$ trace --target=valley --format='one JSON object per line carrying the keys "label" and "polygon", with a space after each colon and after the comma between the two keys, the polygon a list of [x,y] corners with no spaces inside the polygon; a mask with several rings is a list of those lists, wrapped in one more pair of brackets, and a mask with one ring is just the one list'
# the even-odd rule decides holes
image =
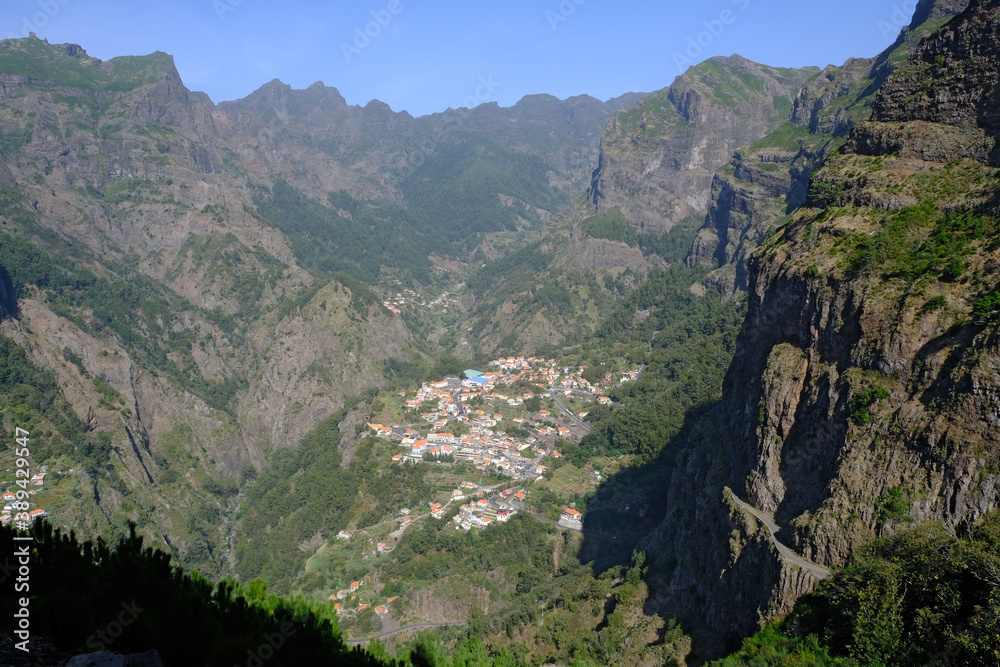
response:
{"label": "valley", "polygon": [[[163,53],[98,60],[79,46],[30,37],[0,41],[0,482],[4,548],[30,528],[34,539],[33,627],[66,662],[131,597],[150,609],[109,648],[119,654],[157,648],[166,664],[241,664],[259,636],[284,636],[271,664],[457,665],[862,665],[993,664],[1000,646],[998,376],[1000,306],[999,3],[994,0],[919,0],[912,21],[882,54],[824,67],[777,68],[734,55],[695,64],[662,90],[607,99],[529,95],[508,108],[493,103],[415,117],[376,101],[357,107],[322,82],[297,90],[276,79],[240,100],[217,103],[185,86],[171,56]],[[188,643],[173,641],[193,618],[200,624]]]}

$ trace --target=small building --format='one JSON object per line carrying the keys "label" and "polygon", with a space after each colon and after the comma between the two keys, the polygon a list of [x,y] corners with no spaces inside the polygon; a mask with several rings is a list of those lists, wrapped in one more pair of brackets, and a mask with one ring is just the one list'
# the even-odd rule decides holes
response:
{"label": "small building", "polygon": [[562,515],[560,519],[571,522],[582,522],[582,514],[578,511],[571,508],[567,508]]}

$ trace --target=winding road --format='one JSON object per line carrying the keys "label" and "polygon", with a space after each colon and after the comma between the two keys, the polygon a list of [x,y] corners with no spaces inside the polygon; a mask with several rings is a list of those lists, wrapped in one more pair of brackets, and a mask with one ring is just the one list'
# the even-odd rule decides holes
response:
{"label": "winding road", "polygon": [[574,414],[559,402],[555,391],[551,391],[550,395],[558,409],[565,415],[571,419],[573,423],[583,430],[585,434],[591,432],[591,427]]}
{"label": "winding road", "polygon": [[739,482],[738,472],[739,468],[727,427],[717,404],[713,410],[713,414],[716,419],[720,435],[731,463],[734,484],[730,491],[734,502],[743,510],[751,515],[767,527],[773,544],[783,558],[821,579],[831,576],[831,571],[827,568],[801,557],[778,539],[777,534],[781,529],[775,522],[773,516],[760,510],[741,499],[736,492]]}

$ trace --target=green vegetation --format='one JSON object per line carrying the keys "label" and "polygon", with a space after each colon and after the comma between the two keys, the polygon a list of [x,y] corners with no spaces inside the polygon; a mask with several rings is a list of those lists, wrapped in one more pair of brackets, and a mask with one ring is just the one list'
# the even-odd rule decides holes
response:
{"label": "green vegetation", "polygon": [[872,385],[861,388],[852,394],[848,404],[848,412],[853,423],[860,426],[867,424],[871,421],[870,409],[879,401],[889,397],[889,393],[884,387],[877,385]]}
{"label": "green vegetation", "polygon": [[845,187],[843,183],[833,183],[812,179],[808,191],[806,205],[815,208],[825,208],[837,205]]}
{"label": "green vegetation", "polygon": [[414,225],[412,215],[392,204],[360,202],[343,192],[329,194],[329,207],[307,196],[283,180],[277,179],[270,191],[261,188],[255,196],[254,202],[261,217],[287,235],[297,259],[302,266],[326,276],[340,273],[371,285],[376,283],[384,267],[392,267],[426,280],[429,267],[428,255],[435,250],[446,253],[446,246],[440,233],[433,228],[421,229]]}
{"label": "green vegetation", "polygon": [[[37,460],[53,459],[65,457],[80,464],[95,478],[107,475],[111,469],[109,460],[110,444],[88,431],[59,391],[54,374],[40,369],[30,361],[22,348],[9,338],[0,335],[0,414],[11,423],[30,430],[32,442],[32,455]],[[9,446],[5,443],[0,448],[5,451]]]}
{"label": "green vegetation", "polygon": [[746,151],[747,157],[751,159],[756,159],[756,154],[770,150],[779,150],[796,153],[801,149],[803,144],[812,136],[809,127],[787,122],[757,142],[751,145]]}
{"label": "green vegetation", "polygon": [[[588,455],[634,454],[643,462],[655,459],[671,437],[678,433],[688,412],[711,403],[720,395],[722,378],[735,349],[735,339],[743,317],[743,306],[733,301],[724,302],[717,296],[696,297],[688,287],[702,275],[699,271],[674,266],[644,283],[620,302],[599,327],[593,344],[604,347],[612,356],[622,356],[632,365],[645,363],[649,366],[639,381],[627,384],[611,395],[627,405],[625,410],[595,410],[590,417],[595,429],[581,442],[581,450]],[[649,317],[636,321],[636,311],[648,311]]]}
{"label": "green vegetation", "polygon": [[[264,645],[269,665],[337,664],[342,665],[392,665],[358,649],[349,649],[342,639],[330,604],[317,605],[301,599],[287,600],[266,594],[266,583],[253,582],[241,588],[228,579],[214,585],[196,573],[190,575],[171,565],[169,554],[145,547],[132,524],[130,534],[110,547],[102,541],[79,543],[73,535],[62,535],[46,523],[36,522],[31,542],[31,636],[45,635],[64,651],[113,647],[113,651],[126,654],[156,648],[166,664],[191,664],[217,666],[243,664]],[[15,530],[6,526],[0,530],[0,543],[7,553],[15,553]],[[11,637],[16,624],[9,614],[1,623]]]}
{"label": "green vegetation", "polygon": [[[535,207],[554,212],[569,204],[569,198],[547,184],[549,167],[541,158],[505,149],[494,139],[485,135],[463,133],[455,136],[426,159],[402,184],[408,207],[413,213],[416,228],[426,233],[433,229],[448,242],[467,249],[474,248],[482,234],[519,229],[518,217],[531,221],[539,221]],[[446,254],[446,245],[433,249],[438,254]],[[513,201],[503,201],[500,196],[512,197]]]}
{"label": "green vegetation", "polygon": [[602,211],[586,219],[580,223],[580,227],[583,232],[595,238],[601,238],[625,243],[633,247],[639,247],[639,235],[636,230],[625,218],[618,206]]}
{"label": "green vegetation", "polygon": [[536,243],[507,254],[476,270],[466,281],[467,287],[476,293],[482,293],[494,286],[498,281],[511,276],[537,274],[546,269],[554,256],[541,250],[541,244]]}
{"label": "green vegetation", "polygon": [[724,659],[710,663],[710,667],[856,667],[853,661],[831,657],[829,649],[820,646],[818,639],[813,634],[802,639],[787,637],[777,626],[769,626],[744,641],[742,647],[738,652]]}
{"label": "green vegetation", "polygon": [[844,239],[842,247],[853,247],[846,260],[849,270],[856,275],[874,273],[914,280],[928,274],[946,281],[957,281],[966,270],[966,259],[983,242],[995,243],[998,231],[995,219],[968,211],[943,213],[929,200],[919,205],[900,209],[887,215],[874,236],[856,235]]}
{"label": "green vegetation", "polygon": [[127,56],[114,58],[97,67],[94,59],[81,54],[70,56],[58,48],[39,39],[26,38],[20,39],[4,40],[0,53],[0,70],[7,74],[24,75],[91,92],[104,91],[127,91],[156,81],[158,72],[173,64],[168,54],[158,52],[145,56]]}
{"label": "green vegetation", "polygon": [[904,499],[903,490],[898,486],[894,485],[885,490],[878,500],[876,500],[875,505],[877,516],[877,522],[880,526],[890,521],[900,521],[909,522],[914,520],[908,514],[909,506]]}
{"label": "green vegetation", "polygon": [[974,529],[959,532],[965,536],[956,538],[938,523],[928,523],[876,541],[856,551],[849,566],[799,600],[790,616],[780,626],[767,628],[745,642],[743,650],[714,666],[815,664],[902,667],[936,664],[975,665],[995,664],[1000,645],[1000,584],[995,576],[1000,569],[1000,515],[993,511]]}
{"label": "green vegetation", "polygon": [[276,591],[288,592],[307,557],[297,546],[318,533],[331,535],[345,528],[352,519],[360,526],[372,525],[395,513],[401,506],[414,505],[431,494],[423,481],[427,466],[380,465],[379,460],[387,458],[380,449],[388,446],[386,441],[366,438],[354,444],[357,448],[350,466],[344,468],[340,448],[341,433],[337,426],[347,416],[345,409],[322,421],[296,445],[276,452],[267,466],[247,489],[240,511],[240,539],[236,546],[237,571],[244,581],[259,576],[268,579]]}
{"label": "green vegetation", "polygon": [[973,303],[973,315],[978,323],[986,325],[994,325],[1000,323],[1000,290],[991,294],[987,294],[979,297]]}
{"label": "green vegetation", "polygon": [[[495,656],[503,653],[538,664],[546,663],[588,665],[620,664],[632,657],[656,658],[656,664],[679,665],[689,643],[675,624],[640,613],[648,598],[648,588],[642,580],[645,573],[645,553],[633,553],[630,565],[611,569],[596,577],[572,555],[576,548],[571,536],[522,514],[487,530],[464,533],[453,529],[450,521],[429,521],[409,529],[385,566],[380,567],[380,579],[386,580],[385,595],[405,595],[412,588],[432,586],[445,598],[452,597],[454,604],[471,606],[468,636],[479,639]],[[480,595],[489,595],[490,613],[484,615]],[[446,661],[431,664],[449,665]]]}
{"label": "green vegetation", "polygon": [[[23,296],[30,285],[46,289],[50,308],[94,336],[117,340],[139,361],[170,376],[183,387],[216,409],[228,411],[234,396],[244,385],[238,378],[205,379],[191,357],[191,347],[195,340],[195,331],[177,326],[182,319],[179,314],[194,309],[160,285],[144,275],[122,268],[120,277],[98,276],[64,256],[55,261],[46,253],[25,240],[0,232],[0,279],[14,288],[5,303],[0,304],[3,314],[17,314],[17,297]],[[15,212],[19,209],[16,201],[6,200]]]}

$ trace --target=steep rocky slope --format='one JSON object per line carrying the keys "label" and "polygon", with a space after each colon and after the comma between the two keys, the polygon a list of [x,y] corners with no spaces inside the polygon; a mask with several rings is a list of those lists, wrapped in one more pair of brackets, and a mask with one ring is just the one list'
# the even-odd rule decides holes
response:
{"label": "steep rocky slope", "polygon": [[[853,546],[880,527],[879,502],[893,485],[902,488],[909,516],[960,526],[994,507],[998,446],[990,425],[996,422],[996,336],[988,302],[997,288],[996,172],[987,145],[997,131],[989,113],[948,113],[946,101],[960,97],[972,109],[995,109],[996,69],[981,64],[997,62],[998,2],[973,1],[963,14],[923,42],[912,60],[897,71],[880,90],[872,119],[854,129],[842,156],[827,161],[813,183],[814,200],[831,204],[825,211],[807,210],[755,256],[757,271],[744,338],[728,388],[746,387],[744,371],[760,373],[750,392],[730,391],[725,410],[746,444],[748,489],[755,501],[795,527],[796,543],[823,562],[840,563]],[[884,142],[887,126],[898,132],[895,143]],[[943,68],[941,61],[966,64]],[[928,82],[935,94],[924,96]]]}
{"label": "steep rocky slope", "polygon": [[[315,255],[303,258],[304,239],[332,220],[359,237],[359,219],[379,220],[403,210],[370,200],[403,202],[415,192],[453,186],[447,176],[420,166],[461,152],[461,139],[536,168],[544,185],[529,192],[498,169],[469,175],[463,188],[489,182],[500,210],[519,206],[516,224],[536,224],[586,183],[606,118],[636,96],[606,103],[585,96],[565,101],[536,95],[509,109],[485,107],[415,119],[374,101],[365,108],[347,106],[336,91],[319,85],[298,92],[274,81],[243,101],[215,106],[205,95],[186,90],[168,54],[99,61],[75,45],[54,45],[34,37],[0,42],[0,229],[41,249],[60,269],[22,294],[16,320],[6,319],[1,327],[40,367],[51,370],[74,411],[92,433],[109,436],[115,473],[99,480],[80,477],[81,487],[94,487],[58,520],[99,531],[128,517],[204,572],[223,573],[224,522],[237,487],[260,471],[271,451],[294,443],[348,399],[385,382],[383,366],[388,359],[418,360],[433,350],[400,319],[382,308],[369,286],[316,265]],[[458,228],[466,219],[443,212],[433,222],[468,240],[480,232]],[[349,269],[357,259],[335,233],[326,235]],[[6,315],[14,292],[7,273],[1,273],[0,292]],[[442,244],[442,257],[458,267],[462,259]],[[343,190],[356,196],[342,195],[335,208],[326,195]],[[308,214],[313,216],[313,229],[293,227]],[[285,209],[274,202],[281,184]],[[106,518],[88,504],[91,494]],[[380,271],[377,256],[368,267]]]}
{"label": "steep rocky slope", "polygon": [[785,121],[800,87],[819,70],[815,68],[794,69],[774,68],[754,63],[739,56],[710,59],[679,76],[670,87],[652,94],[612,118],[602,139],[600,159],[591,184],[590,196],[598,211],[618,206],[631,224],[647,232],[662,233],[692,214],[703,214],[707,207],[713,173],[730,159],[736,148],[753,142],[770,133]]}
{"label": "steep rocky slope", "polygon": [[826,155],[840,146],[854,125],[870,116],[875,93],[899,64],[905,62],[923,38],[966,7],[967,0],[921,0],[910,25],[904,28],[896,42],[875,58],[850,59],[839,67],[829,66],[801,87],[786,124],[758,142],[736,149],[731,163],[717,173],[713,180],[708,214],[687,259],[688,265],[716,265],[721,267],[706,280],[727,296],[748,289],[747,260],[769,231],[787,219],[782,217],[804,204],[810,174],[822,164]]}
{"label": "steep rocky slope", "polygon": [[896,69],[879,91],[870,122],[855,125],[842,152],[831,155],[812,180],[806,206],[750,257],[749,309],[725,383],[720,408],[703,416],[686,436],[670,482],[667,516],[644,544],[659,555],[657,609],[685,609],[690,623],[707,628],[708,635],[733,640],[754,621],[788,609],[793,599],[816,584],[811,574],[777,557],[765,531],[731,502],[723,487],[728,485],[758,508],[775,514],[782,540],[801,555],[831,567],[844,565],[853,548],[913,521],[938,520],[960,533],[997,505],[1000,446],[996,434],[1000,357],[997,334],[1000,274],[1000,230],[997,207],[1000,179],[992,157],[997,80],[988,63],[997,63],[1000,1],[974,0],[958,17],[923,41],[912,60]]}

